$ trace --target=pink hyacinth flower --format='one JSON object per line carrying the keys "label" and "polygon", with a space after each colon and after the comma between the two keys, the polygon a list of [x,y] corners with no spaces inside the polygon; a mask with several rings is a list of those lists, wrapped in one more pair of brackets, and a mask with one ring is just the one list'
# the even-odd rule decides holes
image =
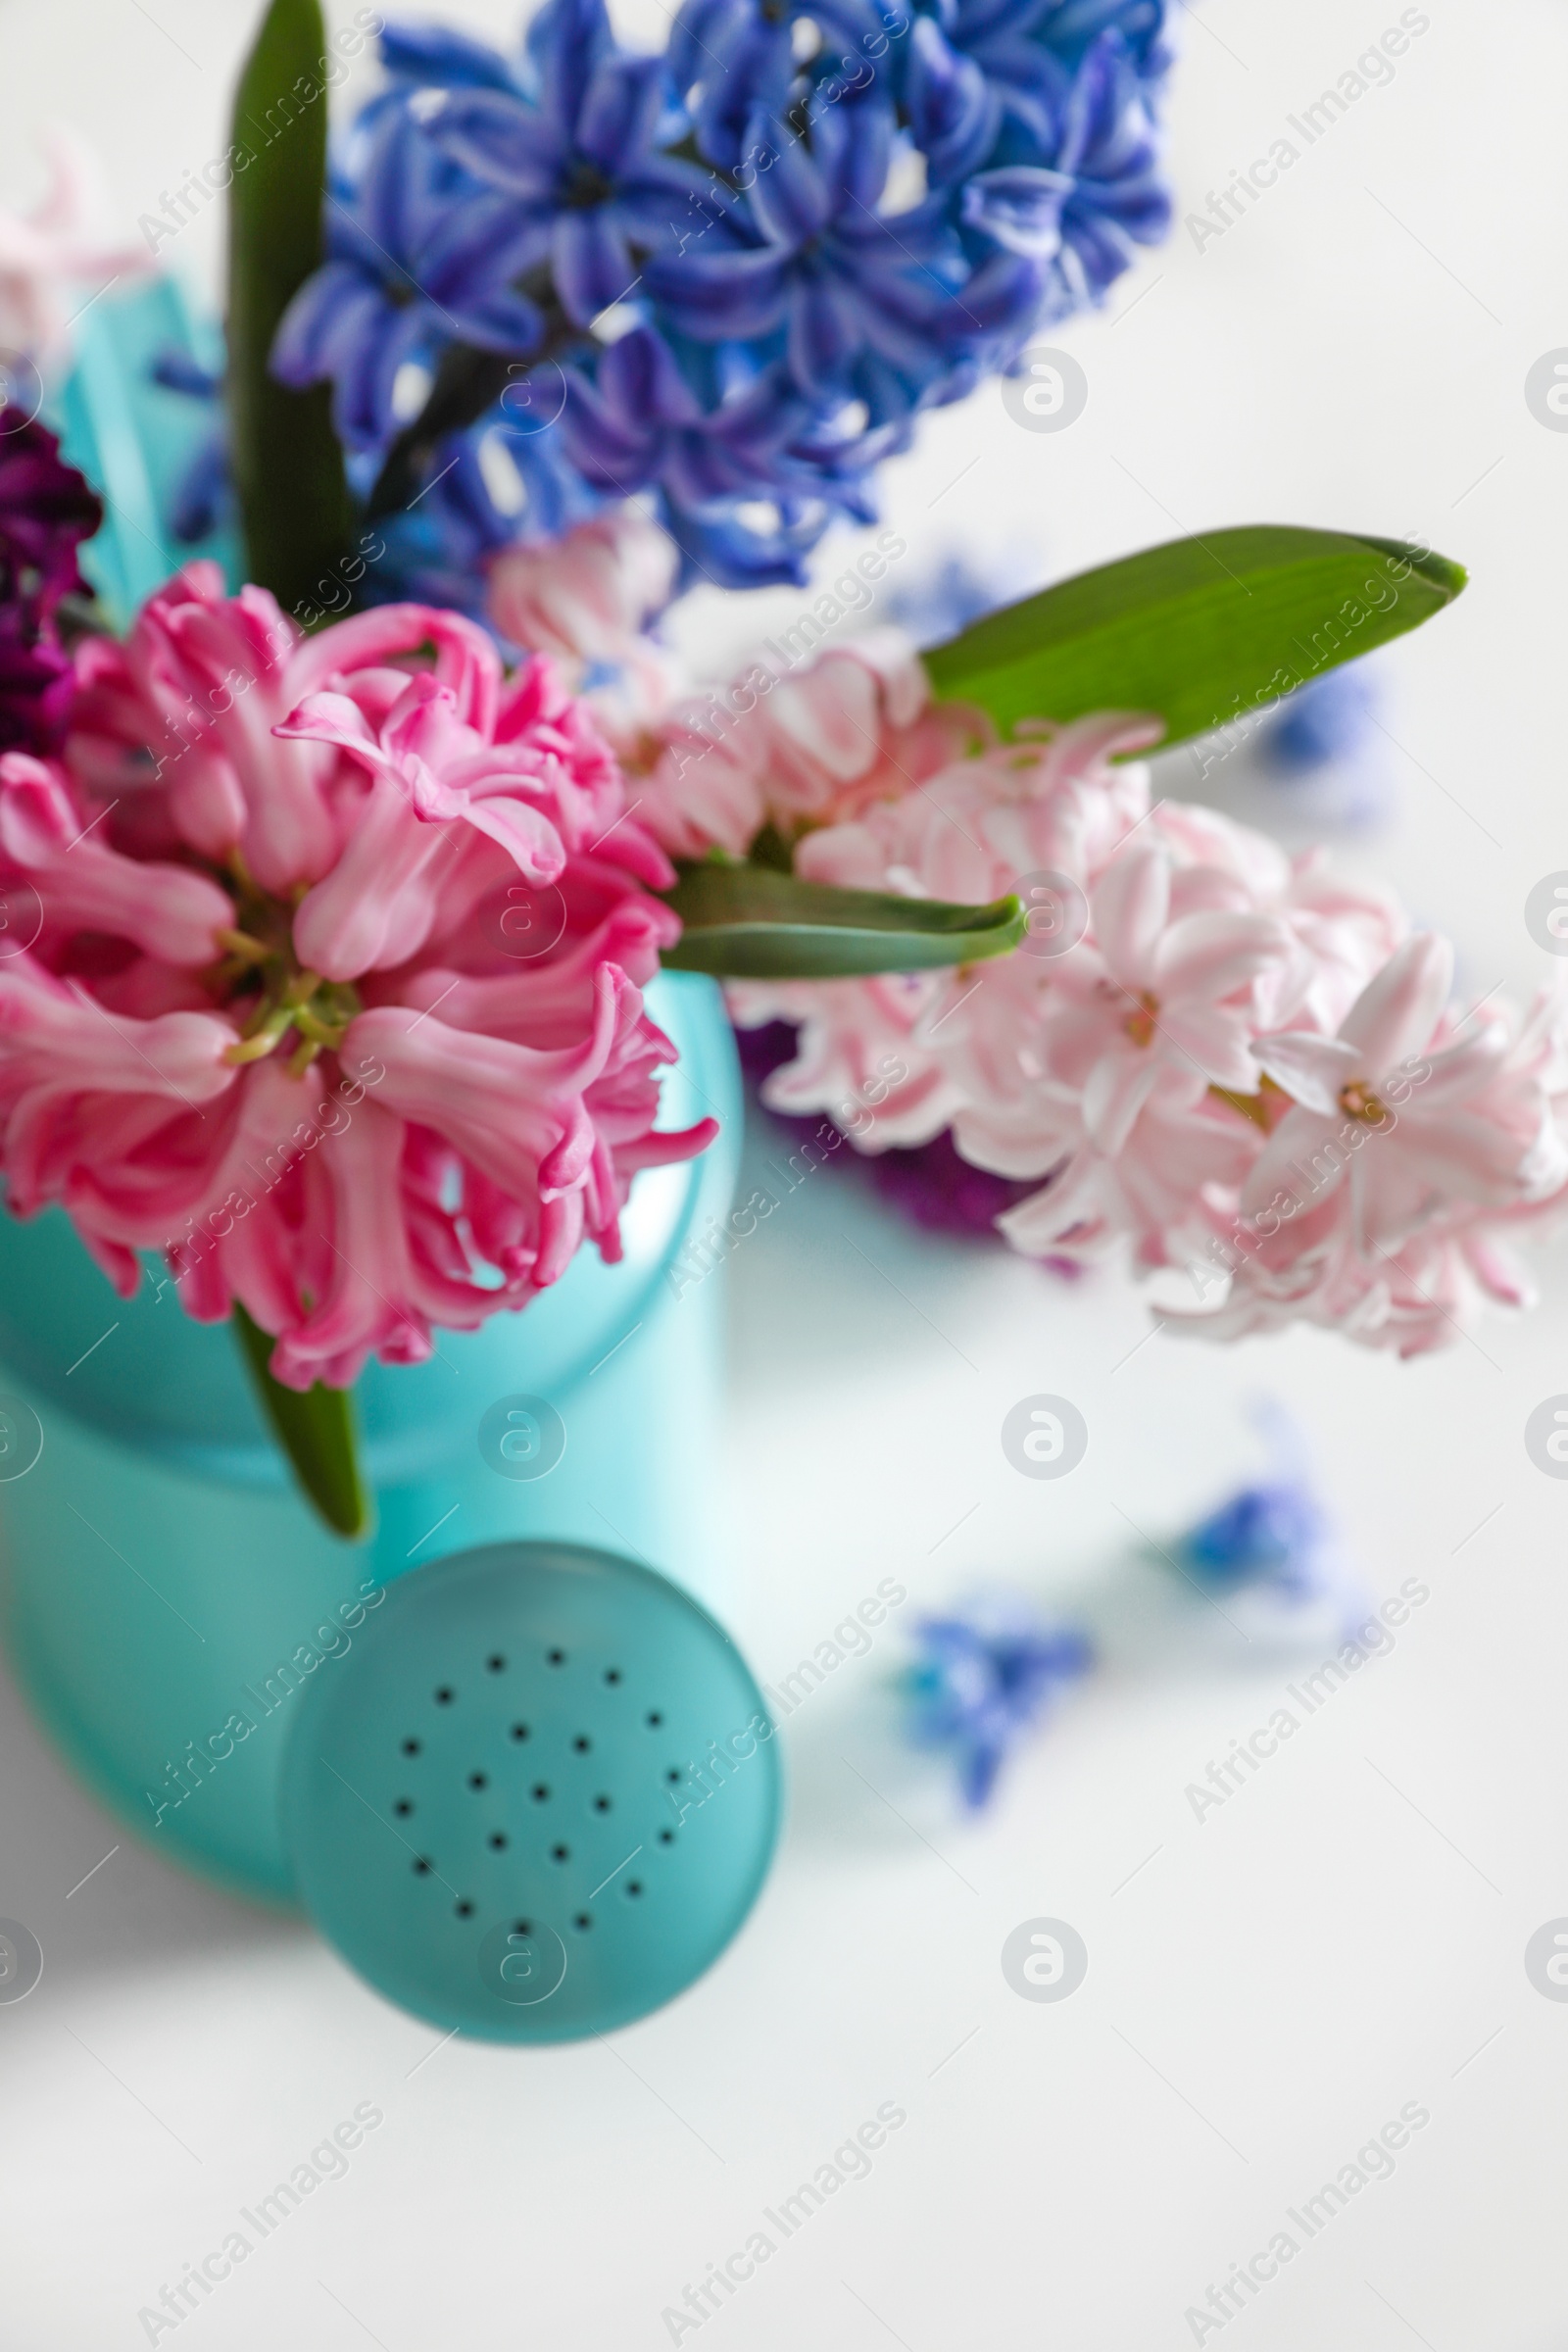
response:
{"label": "pink hyacinth flower", "polygon": [[643,1009],[641,991],[680,923],[659,897],[673,869],[629,807],[620,773],[591,715],[537,660],[508,681],[489,638],[459,616],[416,606],[380,608],[305,638],[263,590],[225,597],[214,567],[194,564],[147,601],[122,647],[88,639],[78,651],[74,720],[62,761],[0,760],[0,888],[38,910],[37,937],[0,968],[0,1164],[19,1214],[59,1201],[105,1271],[128,1295],[145,1250],[166,1250],[188,1312],[219,1320],[239,1300],[275,1341],[272,1371],[288,1386],[349,1385],[367,1360],[419,1361],[438,1327],[471,1329],[558,1280],[584,1241],[618,1256],[620,1215],[637,1170],[688,1157],[710,1140],[714,1123],[660,1131],[658,1076],[673,1050]]}

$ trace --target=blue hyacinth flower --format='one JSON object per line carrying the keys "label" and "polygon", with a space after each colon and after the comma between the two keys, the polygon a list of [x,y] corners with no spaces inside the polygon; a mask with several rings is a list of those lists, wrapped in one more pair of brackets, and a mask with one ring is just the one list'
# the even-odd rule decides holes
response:
{"label": "blue hyacinth flower", "polygon": [[856,366],[863,357],[919,385],[936,379],[960,342],[967,319],[955,296],[963,274],[959,252],[937,202],[928,201],[887,220],[875,211],[886,181],[896,126],[892,107],[876,99],[838,106],[812,122],[809,144],[779,120],[754,115],[749,137],[760,163],[748,198],[750,240],[697,249],[648,263],[647,287],[681,333],[703,343],[778,338],[793,383],[820,403],[854,396]]}
{"label": "blue hyacinth flower", "polygon": [[991,1796],[1004,1761],[1061,1690],[1083,1676],[1094,1662],[1091,1644],[1078,1630],[1040,1622],[1016,1604],[988,1604],[968,1613],[926,1618],[914,1628],[918,1658],[902,1679],[910,1711],[909,1736],[916,1744],[948,1751],[956,1766],[963,1802],[973,1810],[982,1807]]}
{"label": "blue hyacinth flower", "polygon": [[469,349],[564,373],[567,402],[551,443],[515,469],[525,494],[509,506],[493,415],[428,454],[417,523],[390,527],[394,550],[381,571],[459,578],[495,544],[535,533],[546,513],[576,516],[610,498],[648,491],[683,551],[689,574],[739,586],[801,578],[806,556],[836,516],[870,517],[872,469],[909,442],[918,416],[1010,366],[1035,331],[1095,300],[1169,219],[1154,168],[1150,110],[1163,70],[1163,0],[682,0],[663,57],[631,56],[617,45],[602,0],[549,0],[513,53],[437,25],[387,26],[381,40],[386,78],[336,147],[325,263],[290,305],[273,353],[276,373],[297,386],[327,379],[356,489],[368,489],[451,353],[445,385],[458,405],[490,397],[490,377],[463,356]]}
{"label": "blue hyacinth flower", "polygon": [[1365,1584],[1347,1555],[1334,1522],[1315,1491],[1301,1438],[1281,1408],[1265,1399],[1254,1408],[1253,1417],[1272,1458],[1269,1474],[1239,1489],[1167,1546],[1165,1555],[1185,1577],[1211,1596],[1223,1596],[1227,1616],[1245,1618],[1251,1639],[1272,1634],[1313,1639],[1351,1623],[1366,1607]]}
{"label": "blue hyacinth flower", "polygon": [[409,402],[401,398],[401,371],[412,367],[416,379],[443,344],[456,340],[500,353],[528,354],[539,342],[542,322],[537,306],[514,282],[544,255],[539,235],[512,203],[477,185],[435,147],[407,106],[384,112],[371,128],[364,170],[352,194],[329,194],[326,215],[328,261],[301,287],[284,316],[272,353],[272,373],[297,388],[331,377],[335,430],[349,451],[380,448],[419,405],[422,389]]}
{"label": "blue hyacinth flower", "polygon": [[157,355],[149,371],[157,384],[200,404],[206,419],[174,489],[168,518],[171,534],[179,545],[192,546],[210,537],[222,518],[231,494],[226,426],[221,405],[222,378],[181,350],[173,347]]}
{"label": "blue hyacinth flower", "polygon": [[1105,32],[1089,50],[1044,136],[1036,125],[1015,120],[1004,128],[994,164],[969,177],[962,190],[963,222],[1010,251],[1051,267],[1047,316],[1059,316],[1097,300],[1131,262],[1133,245],[1156,241],[1170,224],[1170,198],[1157,174],[1155,142],[1147,104],[1117,32]]}
{"label": "blue hyacinth flower", "polygon": [[1322,1591],[1321,1565],[1329,1535],[1328,1520],[1314,1495],[1301,1481],[1285,1478],[1241,1489],[1179,1539],[1175,1550],[1180,1563],[1204,1586],[1223,1592],[1264,1581],[1289,1597],[1313,1598]]}
{"label": "blue hyacinth flower", "polygon": [[532,232],[538,260],[548,259],[556,291],[568,318],[580,327],[636,292],[640,274],[634,252],[668,248],[720,222],[732,207],[731,192],[710,171],[662,152],[663,141],[678,134],[666,67],[661,59],[629,57],[617,51],[602,0],[551,0],[529,30],[529,56],[537,74],[537,100],[480,87],[448,91],[426,117],[430,135],[448,155],[508,199],[514,218]]}
{"label": "blue hyacinth flower", "polygon": [[1372,725],[1373,695],[1359,664],[1349,664],[1328,672],[1295,692],[1263,733],[1259,748],[1266,764],[1282,776],[1296,779],[1360,750]]}

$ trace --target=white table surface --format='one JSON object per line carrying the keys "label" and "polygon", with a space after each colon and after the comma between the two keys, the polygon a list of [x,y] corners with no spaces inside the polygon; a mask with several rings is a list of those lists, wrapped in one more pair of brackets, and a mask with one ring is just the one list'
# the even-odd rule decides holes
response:
{"label": "white table surface", "polygon": [[[1067,1290],[998,1250],[932,1246],[827,1172],[744,1246],[732,1267],[732,1619],[761,1676],[771,1680],[889,1574],[910,1587],[905,1617],[986,1577],[1078,1597],[1106,1630],[1107,1667],[1016,1766],[996,1808],[970,1826],[886,1739],[881,1687],[899,1621],[786,1727],[792,1816],[779,1866],[741,1939],[686,1999],[612,2040],[525,2055],[449,2042],[378,2002],[304,1929],[262,1917],[170,1869],[110,1823],[0,1690],[0,1912],[28,1922],[48,1955],[36,1995],[0,2013],[0,2342],[8,2352],[109,2352],[146,2341],[135,2314],[361,2102],[379,2104],[385,2125],[178,2332],[182,2347],[626,2352],[670,2341],[660,2315],[886,2101],[908,2121],[701,2332],[709,2351],[1160,2352],[1195,2340],[1184,2314],[1409,2102],[1431,2121],[1222,2333],[1269,2352],[1549,2352],[1568,2327],[1561,2258],[1568,2014],[1526,1981],[1525,1939],[1568,1905],[1563,1487],[1537,1474],[1520,1441],[1530,1407],[1567,1383],[1568,1250],[1541,1252],[1542,1308],[1408,1368],[1310,1332],[1224,1353],[1155,1335],[1144,1300],[1114,1276]],[[1193,527],[1285,518],[1422,536],[1474,568],[1459,607],[1380,662],[1396,813],[1351,852],[1457,939],[1472,993],[1543,976],[1521,910],[1534,880],[1567,861],[1559,549],[1568,445],[1526,412],[1526,368],[1568,336],[1568,20],[1550,0],[1489,11],[1433,1],[1430,31],[1247,218],[1200,253],[1180,228],[1098,319],[1067,330],[1092,384],[1088,413],[1060,436],[1017,431],[993,387],[928,423],[918,453],[888,471],[887,514],[925,561],[959,539],[1045,579]],[[1294,1663],[1262,1661],[1130,1562],[1137,1527],[1163,1534],[1254,1460],[1245,1410],[1265,1390],[1297,1415],[1378,1597],[1418,1577],[1432,1594],[1396,1639],[1227,1805],[1197,1822],[1183,1788],[1276,1706]],[[52,112],[96,140],[126,220],[220,144],[223,99],[253,10],[214,0],[5,0],[0,19],[6,189],[26,192],[24,133]],[[1173,165],[1185,213],[1353,63],[1398,9],[1208,0],[1179,15]],[[1092,1426],[1088,1460],[1059,1486],[1018,1480],[996,1443],[1004,1410],[1039,1389],[1071,1395]],[[1059,2006],[1018,2000],[998,1963],[1008,1931],[1042,1913],[1073,1922],[1090,1948],[1088,1982]],[[695,599],[689,640],[715,655],[792,616],[788,591],[742,608]],[[444,12],[499,31],[511,9]],[[187,232],[192,268],[214,257],[202,222]]]}

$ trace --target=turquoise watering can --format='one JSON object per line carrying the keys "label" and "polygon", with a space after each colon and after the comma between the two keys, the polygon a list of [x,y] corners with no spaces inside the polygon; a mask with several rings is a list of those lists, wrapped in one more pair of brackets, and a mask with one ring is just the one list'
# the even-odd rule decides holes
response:
{"label": "turquoise watering can", "polygon": [[[55,1740],[106,1803],[157,1849],[255,1900],[303,1905],[362,1975],[432,2022],[503,2040],[557,2039],[607,2029],[671,1998],[722,1950],[755,1900],[776,1840],[780,1779],[769,1717],[746,1665],[704,1600],[722,1584],[713,1529],[723,1281],[702,1240],[728,1213],[743,1110],[733,1039],[712,982],[663,974],[646,997],[680,1056],[663,1080],[662,1125],[718,1116],[721,1140],[696,1161],[640,1173],[623,1219],[620,1264],[582,1251],[552,1291],[469,1334],[444,1333],[423,1366],[368,1367],[357,1390],[364,1460],[376,1494],[377,1526],[363,1544],[336,1540],[300,1498],[265,1424],[230,1330],[190,1321],[157,1261],[132,1298],[120,1299],[57,1209],[24,1225],[0,1214],[0,1507],[5,1637],[17,1676]],[[171,301],[161,289],[94,321],[120,362],[132,422],[151,337],[142,305]],[[96,476],[92,415],[118,378],[96,344],[68,395],[75,462]],[[155,511],[164,512],[155,440],[123,434],[113,466],[148,466]],[[107,580],[138,559],[113,545],[100,554]]]}

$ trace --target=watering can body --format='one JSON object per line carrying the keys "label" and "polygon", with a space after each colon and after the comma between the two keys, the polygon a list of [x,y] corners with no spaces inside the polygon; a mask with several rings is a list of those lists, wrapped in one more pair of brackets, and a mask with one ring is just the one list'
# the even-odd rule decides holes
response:
{"label": "watering can body", "polygon": [[0,1531],[5,1635],[15,1671],[56,1740],[114,1811],[166,1851],[251,1896],[288,1903],[295,1883],[277,1813],[283,1751],[300,1693],[367,1636],[379,1595],[393,1579],[458,1552],[511,1539],[548,1539],[627,1554],[711,1602],[718,1592],[714,1509],[723,1281],[700,1240],[728,1209],[741,1106],[733,1042],[712,983],[665,974],[647,997],[680,1053],[663,1083],[665,1125],[717,1113],[721,1140],[696,1161],[639,1174],[623,1220],[624,1259],[612,1266],[583,1251],[550,1293],[469,1334],[442,1333],[423,1366],[368,1366],[357,1392],[365,1460],[376,1495],[377,1527],[366,1544],[339,1542],[301,1499],[265,1426],[230,1329],[193,1323],[154,1264],[133,1299],[119,1298],[57,1210],[24,1224],[0,1216]]}

